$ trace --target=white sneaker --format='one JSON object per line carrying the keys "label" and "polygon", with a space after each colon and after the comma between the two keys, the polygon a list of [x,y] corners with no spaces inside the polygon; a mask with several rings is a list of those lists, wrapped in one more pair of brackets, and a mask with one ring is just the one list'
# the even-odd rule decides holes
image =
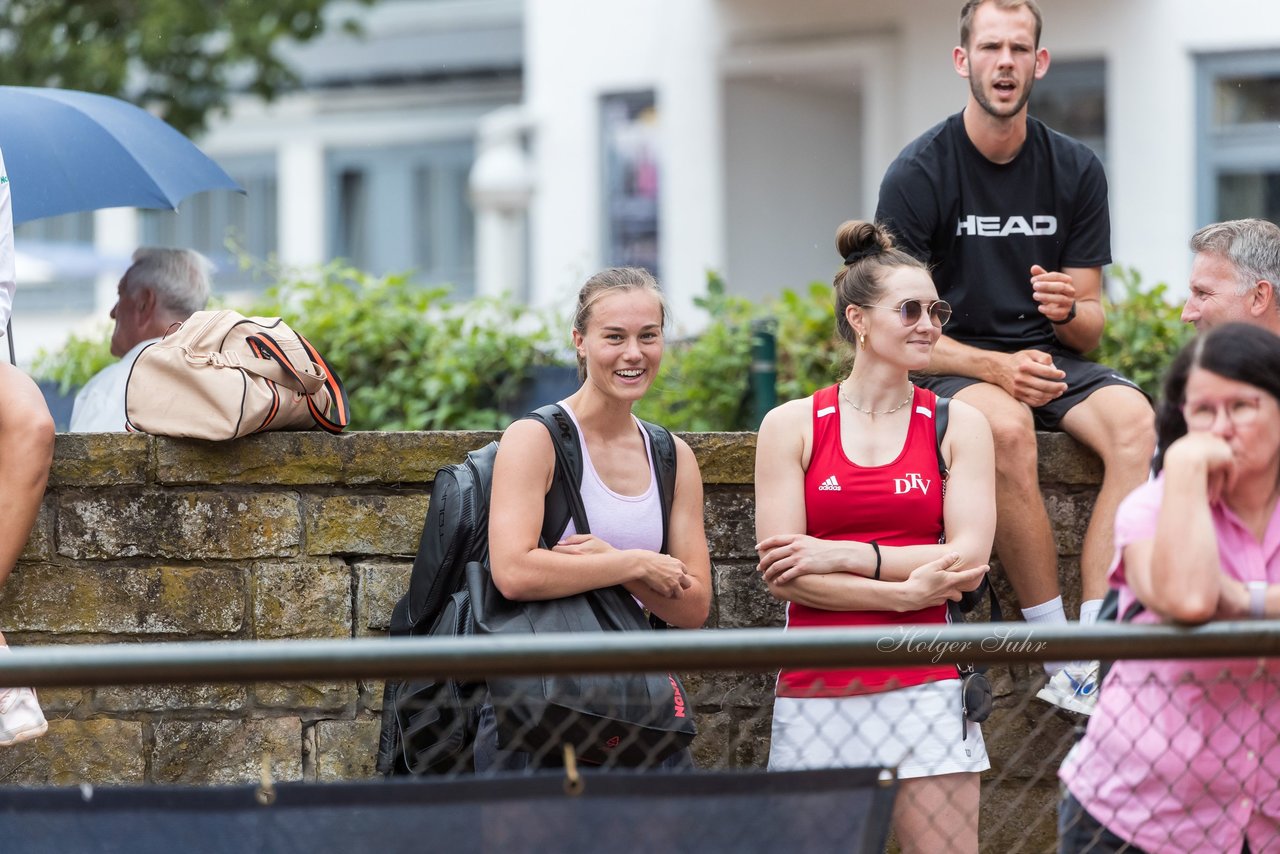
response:
{"label": "white sneaker", "polygon": [[47,731],[48,725],[32,688],[9,688],[0,690],[0,746],[8,746],[39,737]]}
{"label": "white sneaker", "polygon": [[1092,714],[1096,705],[1098,694],[1098,679],[1099,663],[1095,661],[1072,664],[1064,668],[1054,675],[1043,688],[1039,690],[1036,697],[1064,709],[1087,716]]}

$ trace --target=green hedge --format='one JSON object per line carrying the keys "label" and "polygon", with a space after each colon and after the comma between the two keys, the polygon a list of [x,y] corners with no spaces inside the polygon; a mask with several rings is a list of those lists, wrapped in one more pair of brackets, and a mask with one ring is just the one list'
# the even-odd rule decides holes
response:
{"label": "green hedge", "polygon": [[508,414],[536,365],[548,364],[551,339],[547,319],[506,300],[479,299],[462,302],[450,300],[448,288],[419,288],[402,275],[375,277],[339,263],[322,268],[318,277],[287,278],[269,292],[268,299],[251,307],[247,314],[282,317],[306,335],[340,376],[348,392],[354,429],[401,430],[446,429],[499,429],[509,422]]}
{"label": "green hedge", "polygon": [[[707,296],[697,301],[711,319],[699,339],[669,346],[657,387],[640,406],[643,416],[680,430],[749,430],[755,427],[747,377],[751,362],[750,343],[752,322],[765,321],[775,325],[777,340],[777,400],[782,401],[806,396],[846,374],[850,350],[835,334],[831,285],[816,281],[800,291],[787,290],[779,297],[759,305],[725,294],[722,282],[711,276]],[[1180,306],[1169,303],[1167,286],[1162,283],[1144,291],[1138,271],[1117,265],[1108,269],[1111,296],[1103,299],[1108,321],[1099,347],[1088,356],[1129,377],[1155,398],[1164,369],[1195,331],[1180,320]]]}
{"label": "green hedge", "polygon": [[[405,276],[376,277],[336,262],[309,276],[274,275],[281,283],[243,313],[284,317],[311,340],[342,377],[350,398],[353,430],[496,429],[510,421],[537,366],[569,363],[567,319],[526,309],[506,299],[450,300],[448,289],[415,287]],[[749,386],[752,324],[767,322],[777,334],[777,400],[802,397],[838,379],[847,369],[848,347],[835,336],[831,286],[820,281],[757,304],[726,292],[723,281],[711,274],[705,295],[695,300],[709,320],[697,338],[670,341],[657,382],[638,408],[639,415],[682,431],[749,430],[756,426]],[[1116,266],[1109,271],[1117,299],[1107,301],[1108,326],[1100,347],[1092,355],[1155,393],[1162,370],[1193,330],[1179,320],[1179,308],[1168,303],[1165,284],[1143,291],[1137,271]],[[65,390],[80,385],[110,361],[107,330],[96,335],[74,336],[57,353],[40,355],[34,368],[38,377],[57,380]]]}
{"label": "green hedge", "polygon": [[1158,283],[1146,291],[1141,287],[1141,275],[1136,269],[1115,265],[1108,270],[1111,297],[1105,300],[1107,322],[1099,347],[1088,356],[1106,365],[1134,381],[1154,398],[1158,396],[1161,379],[1166,368],[1183,345],[1194,336],[1194,327],[1181,321],[1181,305],[1169,303],[1167,284]]}

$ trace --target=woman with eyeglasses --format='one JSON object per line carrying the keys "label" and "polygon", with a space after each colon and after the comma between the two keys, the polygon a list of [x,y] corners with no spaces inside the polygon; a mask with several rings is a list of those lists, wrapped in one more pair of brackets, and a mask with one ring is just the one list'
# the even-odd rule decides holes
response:
{"label": "woman with eyeglasses", "polygon": [[[887,663],[893,650],[928,640],[930,627],[947,623],[947,602],[979,587],[986,572],[995,526],[993,449],[989,425],[978,410],[954,400],[940,449],[949,473],[945,485],[939,468],[934,393],[912,385],[908,372],[925,369],[950,312],[921,262],[894,247],[888,232],[874,223],[850,221],[838,228],[837,248],[844,261],[834,280],[837,331],[856,351],[850,372],[842,381],[770,411],[759,428],[755,480],[759,569],[773,596],[787,602],[787,628],[882,626]],[[772,771],[829,767],[894,767],[901,784],[892,820],[902,851],[977,851],[979,772],[990,767],[979,726],[964,720],[957,666],[941,663],[876,669],[785,669],[778,678],[769,766]]]}
{"label": "woman with eyeglasses", "polygon": [[[1128,616],[1139,602],[1134,622],[1198,624],[1213,620],[1273,619],[1280,616],[1280,338],[1258,326],[1233,322],[1216,328],[1189,343],[1170,366],[1157,416],[1159,447],[1153,466],[1157,476],[1130,494],[1119,507],[1116,520],[1116,557],[1109,576],[1119,593],[1119,614]],[[1280,660],[1275,659],[1116,661],[1104,682],[1086,733],[1064,762],[1059,774],[1067,790],[1059,811],[1060,852],[1259,852],[1280,850]]]}

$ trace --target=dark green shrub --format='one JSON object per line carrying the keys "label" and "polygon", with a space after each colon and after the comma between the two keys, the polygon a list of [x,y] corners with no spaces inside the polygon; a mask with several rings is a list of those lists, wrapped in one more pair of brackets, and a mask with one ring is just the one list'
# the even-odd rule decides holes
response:
{"label": "dark green shrub", "polygon": [[777,392],[779,402],[808,396],[818,389],[839,380],[849,370],[851,353],[849,345],[836,334],[833,287],[828,283],[812,281],[802,293],[786,289],[779,298],[766,306],[767,312],[777,320],[778,373]]}
{"label": "dark green shrub", "polygon": [[61,394],[65,395],[82,386],[99,371],[117,360],[110,352],[110,343],[113,326],[107,324],[87,333],[71,333],[59,350],[51,352],[41,348],[33,361],[32,374],[39,379],[55,381]]}
{"label": "dark green shrub", "polygon": [[697,338],[668,344],[661,372],[654,388],[636,408],[642,417],[681,431],[750,430],[755,428],[750,386],[752,324],[766,321],[776,337],[777,400],[781,401],[804,396],[837,379],[848,348],[835,337],[831,286],[815,282],[802,292],[787,290],[779,297],[758,305],[742,297],[726,294],[723,282],[713,274],[708,277],[707,294],[694,302],[708,314],[708,323]]}
{"label": "dark green shrub", "polygon": [[1181,305],[1169,303],[1166,283],[1158,283],[1148,290],[1142,290],[1140,275],[1136,269],[1115,265],[1107,270],[1114,295],[1104,299],[1107,321],[1100,345],[1088,356],[1132,380],[1154,397],[1158,394],[1163,373],[1178,351],[1195,333],[1194,327],[1180,320]]}
{"label": "dark green shrub", "polygon": [[[246,315],[281,316],[310,340],[340,376],[349,395],[353,430],[499,429],[510,423],[510,412],[535,366],[552,363],[546,319],[507,300],[449,301],[447,288],[425,289],[410,283],[404,275],[376,277],[336,262],[306,276],[267,271],[281,282],[256,303],[239,309]],[[109,362],[109,329],[98,335],[73,335],[60,351],[38,355],[33,372],[39,377],[58,380],[64,391],[79,387]]]}
{"label": "dark green shrub", "polygon": [[[341,264],[332,264],[309,276],[284,275],[268,297],[244,310],[244,314],[281,315],[306,335],[337,370],[349,391],[354,430],[497,429],[509,422],[535,366],[566,363],[548,354],[567,338],[568,321],[529,311],[507,300],[450,301],[446,288],[422,289],[401,276],[375,277]],[[697,338],[669,342],[659,379],[637,409],[640,416],[682,431],[745,430],[755,429],[750,386],[752,324],[767,321],[776,334],[777,401],[803,397],[839,378],[848,368],[849,346],[835,336],[831,285],[817,282],[758,304],[728,293],[719,277],[709,274],[706,293],[694,302],[708,314],[708,323]],[[1106,300],[1108,324],[1100,346],[1091,355],[1154,393],[1165,367],[1194,330],[1179,320],[1179,308],[1167,302],[1164,283],[1144,292],[1137,271],[1117,266],[1109,270],[1117,298]],[[58,353],[39,355],[34,372],[41,378],[57,380],[65,391],[80,385],[110,361],[107,330],[99,336],[74,334]]]}
{"label": "dark green shrub", "polygon": [[726,294],[722,280],[714,274],[709,274],[706,295],[695,299],[694,303],[708,314],[709,322],[698,337],[682,341],[668,341],[661,369],[653,386],[637,407],[637,415],[674,430],[689,431],[741,430],[749,416],[747,381],[751,358],[750,325],[756,309],[747,298]]}
{"label": "dark green shrub", "polygon": [[411,284],[405,275],[373,276],[336,262],[323,268],[315,277],[286,277],[265,299],[244,313],[282,317],[308,337],[338,373],[347,389],[353,418],[352,429],[401,430],[446,429],[499,429],[512,419],[508,413],[535,366],[548,363],[549,337],[545,320],[510,301],[487,299],[450,302],[447,288],[424,288]]}

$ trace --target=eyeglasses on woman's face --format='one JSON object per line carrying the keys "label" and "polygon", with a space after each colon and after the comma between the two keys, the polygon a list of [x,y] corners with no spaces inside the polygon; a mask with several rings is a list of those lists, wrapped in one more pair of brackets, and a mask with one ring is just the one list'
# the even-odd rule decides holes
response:
{"label": "eyeglasses on woman's face", "polygon": [[927,303],[918,299],[907,299],[897,306],[889,306],[869,304],[859,306],[863,308],[873,308],[897,311],[904,326],[912,326],[918,323],[923,313],[927,311],[929,317],[932,324],[940,328],[948,322],[952,315],[952,307],[945,300],[935,300]]}
{"label": "eyeglasses on woman's face", "polygon": [[1262,404],[1261,397],[1243,397],[1225,400],[1187,400],[1181,409],[1189,430],[1206,431],[1212,429],[1217,422],[1220,414],[1224,415],[1233,427],[1240,428],[1250,425],[1258,420]]}

